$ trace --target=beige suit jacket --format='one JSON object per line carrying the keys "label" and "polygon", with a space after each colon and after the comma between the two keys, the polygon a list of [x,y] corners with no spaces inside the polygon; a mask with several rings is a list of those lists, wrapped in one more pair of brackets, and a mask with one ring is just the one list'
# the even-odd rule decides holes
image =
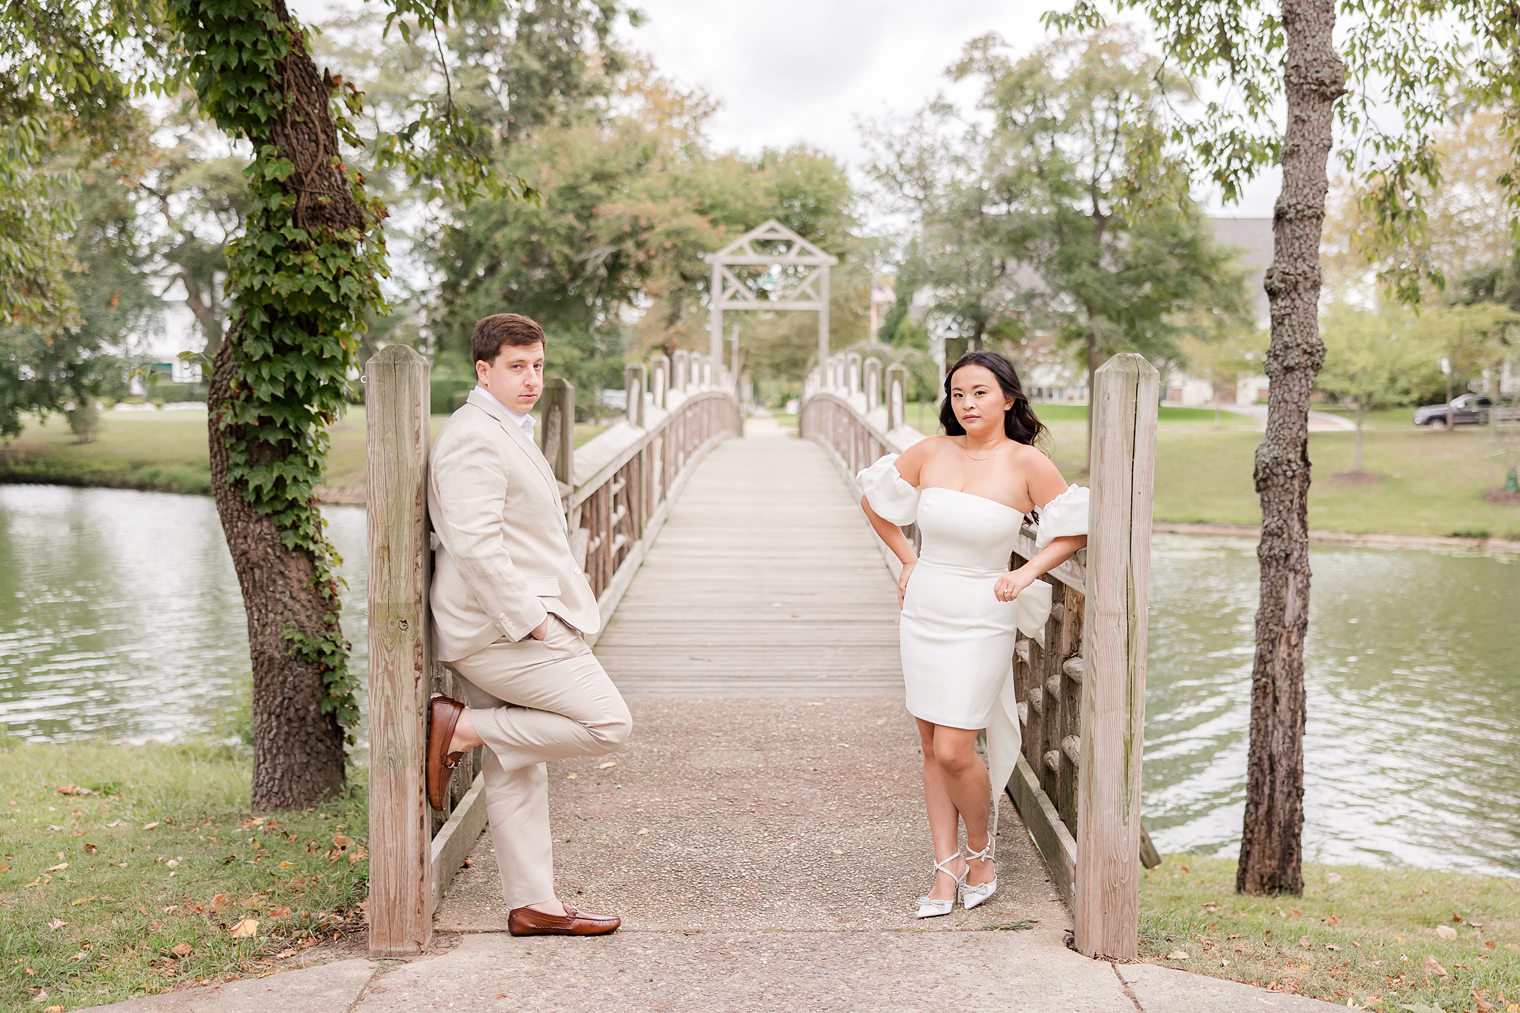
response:
{"label": "beige suit jacket", "polygon": [[429,463],[429,516],[437,538],[431,593],[435,655],[444,662],[460,659],[501,639],[521,641],[551,613],[587,635],[601,629],[597,600],[571,552],[559,489],[551,468],[529,435],[492,399],[475,390],[442,428]]}

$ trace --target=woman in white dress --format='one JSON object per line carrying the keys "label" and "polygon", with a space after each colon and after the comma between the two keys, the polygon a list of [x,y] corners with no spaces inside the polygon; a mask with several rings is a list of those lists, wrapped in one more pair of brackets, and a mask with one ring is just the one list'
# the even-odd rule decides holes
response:
{"label": "woman in white dress", "polygon": [[[922,743],[925,803],[934,849],[934,884],[918,904],[917,918],[949,914],[959,897],[968,910],[986,901],[996,890],[994,855],[997,804],[1019,755],[1019,731],[1012,679],[1012,658],[1017,631],[1040,638],[1051,605],[1050,585],[1037,579],[1086,544],[1088,490],[1067,484],[1052,461],[1032,444],[1046,429],[1035,416],[1011,364],[999,354],[979,351],[961,357],[947,375],[940,421],[946,435],[928,437],[899,455],[888,454],[858,474],[865,494],[861,503],[875,531],[904,564],[899,581],[900,641],[907,708],[916,720]],[[1036,554],[1015,570],[1007,569],[1025,515],[1039,510]],[[917,554],[899,526],[917,522],[922,544]],[[977,755],[976,738],[986,729],[988,765]],[[960,824],[965,828],[966,851],[959,849]]]}

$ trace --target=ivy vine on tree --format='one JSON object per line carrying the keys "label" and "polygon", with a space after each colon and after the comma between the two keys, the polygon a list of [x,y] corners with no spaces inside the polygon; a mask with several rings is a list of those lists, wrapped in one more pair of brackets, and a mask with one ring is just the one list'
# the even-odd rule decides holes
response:
{"label": "ivy vine on tree", "polygon": [[341,788],[344,776],[344,744],[360,714],[340,621],[338,558],[326,535],[314,491],[323,473],[331,425],[344,403],[350,376],[357,364],[358,335],[367,311],[382,304],[378,281],[384,272],[383,205],[367,198],[362,173],[343,162],[331,99],[339,87],[310,58],[305,33],[279,0],[269,2],[168,0],[165,10],[187,57],[184,67],[206,115],[231,137],[248,142],[254,155],[246,170],[248,211],[242,234],[229,245],[227,287],[234,315],[212,368],[207,402],[213,490],[247,607],[254,685],[254,805],[261,808],[302,805]]}

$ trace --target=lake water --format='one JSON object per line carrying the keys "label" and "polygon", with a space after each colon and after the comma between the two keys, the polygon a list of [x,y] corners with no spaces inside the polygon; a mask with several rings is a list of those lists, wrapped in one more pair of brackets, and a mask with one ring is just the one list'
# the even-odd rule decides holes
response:
{"label": "lake water", "polygon": [[[1376,547],[1316,547],[1307,660],[1309,695],[1305,849],[1312,860],[1410,865],[1520,875],[1520,557]],[[113,490],[0,485],[0,731],[38,742],[90,737],[159,739],[211,731],[248,678],[246,627],[235,578],[211,499]],[[1153,542],[1151,651],[1147,703],[1144,813],[1149,830],[1162,851],[1232,852],[1240,833],[1257,576],[1254,543],[1160,535]],[[328,510],[331,537],[345,559],[345,623],[356,671],[364,671],[364,514],[354,507]]]}

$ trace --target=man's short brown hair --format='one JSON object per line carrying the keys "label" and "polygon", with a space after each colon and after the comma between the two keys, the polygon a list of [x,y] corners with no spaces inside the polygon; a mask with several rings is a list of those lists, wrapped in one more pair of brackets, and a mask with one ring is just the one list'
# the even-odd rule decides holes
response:
{"label": "man's short brown hair", "polygon": [[483,361],[489,364],[494,363],[503,345],[528,346],[537,343],[545,343],[544,333],[540,325],[530,318],[516,313],[500,313],[481,318],[475,326],[472,338],[473,361]]}

